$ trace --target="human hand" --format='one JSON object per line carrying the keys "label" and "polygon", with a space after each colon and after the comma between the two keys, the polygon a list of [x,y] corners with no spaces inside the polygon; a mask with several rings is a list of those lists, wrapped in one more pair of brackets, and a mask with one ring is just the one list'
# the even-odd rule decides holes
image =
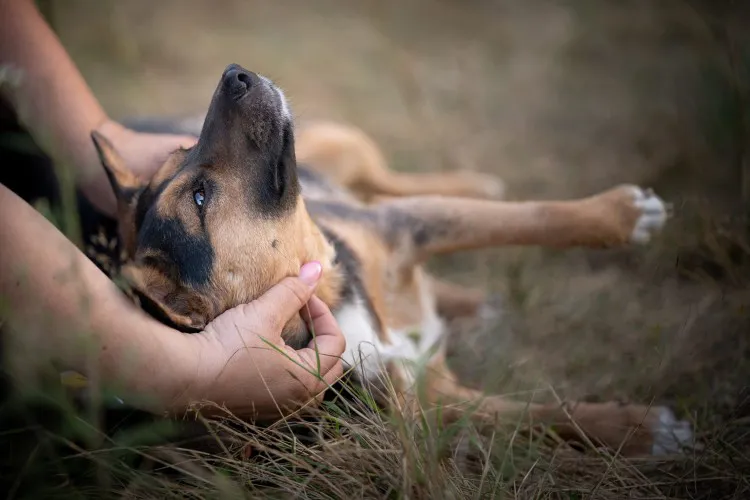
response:
{"label": "human hand", "polygon": [[[171,153],[181,147],[186,148],[191,147],[197,142],[197,138],[187,135],[144,133],[134,131],[113,120],[106,120],[103,124],[99,125],[96,130],[109,140],[122,160],[123,166],[144,184],[148,183],[155,173],[165,162]],[[88,180],[81,183],[82,192],[101,212],[111,217],[116,217],[116,200],[110,182],[105,174],[93,143],[90,145],[96,159],[96,165],[90,168],[97,173]]]}
{"label": "human hand", "polygon": [[[227,311],[212,321],[202,333],[192,335],[201,365],[197,369],[200,387],[198,391],[201,398],[225,407],[237,416],[261,419],[275,419],[313,400],[319,401],[327,387],[342,375],[343,367],[340,359],[347,344],[331,312],[324,302],[313,295],[322,271],[321,265],[314,261],[302,266],[299,276],[286,278],[258,299]],[[315,336],[308,346],[300,350],[295,350],[286,345],[280,334],[284,326],[298,312],[312,326]]]}
{"label": "human hand", "polygon": [[197,142],[197,138],[189,135],[183,135],[148,133],[137,132],[126,127],[115,121],[109,120],[96,129],[110,141],[123,160],[124,166],[138,177],[141,181],[148,182],[167,159],[170,154],[179,148],[190,148]]}

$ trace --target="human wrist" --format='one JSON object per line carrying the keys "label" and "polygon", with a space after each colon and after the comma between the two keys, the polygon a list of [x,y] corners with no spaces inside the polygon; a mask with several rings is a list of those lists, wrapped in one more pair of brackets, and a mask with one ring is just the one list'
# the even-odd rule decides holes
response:
{"label": "human wrist", "polygon": [[204,396],[207,385],[204,374],[204,361],[201,350],[199,334],[186,334],[170,328],[164,327],[165,332],[157,332],[162,334],[163,350],[165,357],[163,363],[162,372],[159,377],[161,386],[156,389],[157,394],[163,402],[165,412],[172,414],[181,414],[189,410],[190,406]]}
{"label": "human wrist", "polygon": [[146,322],[133,329],[132,340],[141,345],[150,344],[147,355],[140,354],[133,370],[129,367],[126,359],[103,361],[112,367],[108,377],[114,385],[121,387],[124,393],[120,396],[130,404],[143,410],[159,414],[179,415],[185,413],[193,402],[203,393],[203,385],[197,368],[201,361],[192,336],[175,330],[146,317]]}
{"label": "human wrist", "polygon": [[[164,327],[169,331],[164,333],[164,351],[168,353],[169,374],[165,374],[163,387],[159,390],[163,395],[166,412],[174,414],[181,414],[190,410],[193,405],[202,402],[210,397],[211,389],[226,360],[217,354],[220,345],[212,341],[211,335],[205,332],[193,334],[186,334]],[[216,403],[222,404],[223,400]]]}

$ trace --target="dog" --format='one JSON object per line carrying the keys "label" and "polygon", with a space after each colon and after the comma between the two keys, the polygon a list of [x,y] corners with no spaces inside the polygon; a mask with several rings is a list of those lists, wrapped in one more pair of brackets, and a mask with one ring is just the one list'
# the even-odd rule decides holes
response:
{"label": "dog", "polygon": [[[446,364],[446,322],[451,315],[479,310],[484,296],[427,275],[422,264],[432,256],[501,245],[608,248],[648,243],[669,219],[665,204],[654,192],[625,184],[585,198],[565,201],[501,202],[504,186],[498,178],[476,173],[401,174],[389,170],[377,146],[361,130],[330,123],[311,125],[298,134],[284,92],[269,79],[232,63],[223,71],[199,131],[197,145],[174,152],[146,184],[129,172],[107,138],[95,130],[91,135],[117,198],[119,238],[125,256],[120,273],[163,322],[185,332],[198,332],[226,309],[251,301],[287,276],[295,275],[304,261],[318,260],[324,269],[316,294],[331,308],[347,340],[343,363],[364,384],[387,380],[398,397],[391,403],[403,411],[440,407],[441,418],[450,422],[468,416],[482,427],[517,421],[520,416],[554,429],[559,436],[570,441],[588,441],[632,457],[676,453],[693,438],[689,423],[677,420],[669,407],[614,403],[530,404],[484,393],[462,385]],[[285,326],[282,337],[292,347],[303,347],[312,336],[301,317],[295,317]]]}

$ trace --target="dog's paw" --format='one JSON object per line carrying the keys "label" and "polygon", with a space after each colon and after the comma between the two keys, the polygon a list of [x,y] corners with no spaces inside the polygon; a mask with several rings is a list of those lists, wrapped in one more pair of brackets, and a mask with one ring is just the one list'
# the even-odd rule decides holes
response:
{"label": "dog's paw", "polygon": [[595,220],[600,221],[607,240],[615,245],[632,244],[644,245],[650,242],[654,235],[662,230],[670,214],[671,208],[650,189],[643,189],[637,186],[629,184],[623,184],[592,197],[590,209]]}
{"label": "dog's paw", "polygon": [[672,455],[681,453],[686,449],[699,449],[700,447],[695,441],[695,437],[690,422],[683,420],[678,420],[670,409],[666,407],[658,407],[651,410],[656,412],[656,416],[651,425],[651,429],[653,437],[653,443],[651,451],[652,455],[657,456]]}
{"label": "dog's paw", "polygon": [[632,192],[633,202],[636,209],[641,212],[630,235],[630,242],[636,244],[647,244],[651,239],[654,234],[662,230],[669,216],[669,208],[665,202],[661,199],[650,189],[642,189],[636,186],[629,186]]}

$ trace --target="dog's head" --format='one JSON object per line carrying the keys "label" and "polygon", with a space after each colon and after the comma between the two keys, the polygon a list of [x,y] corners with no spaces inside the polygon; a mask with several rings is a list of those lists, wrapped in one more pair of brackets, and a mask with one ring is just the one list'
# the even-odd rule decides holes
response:
{"label": "dog's head", "polygon": [[[304,260],[321,259],[325,269],[330,258],[330,248],[308,216],[301,198],[296,166],[293,125],[284,93],[269,80],[234,64],[226,68],[214,94],[197,144],[189,150],[176,150],[147,184],[142,183],[127,169],[109,141],[96,131],[92,136],[117,198],[121,245],[127,256],[121,273],[139,293],[149,299],[177,326],[186,330],[200,329],[225,310],[256,298],[285,277],[296,274]],[[297,318],[287,326],[286,337],[304,332],[304,324]]]}

